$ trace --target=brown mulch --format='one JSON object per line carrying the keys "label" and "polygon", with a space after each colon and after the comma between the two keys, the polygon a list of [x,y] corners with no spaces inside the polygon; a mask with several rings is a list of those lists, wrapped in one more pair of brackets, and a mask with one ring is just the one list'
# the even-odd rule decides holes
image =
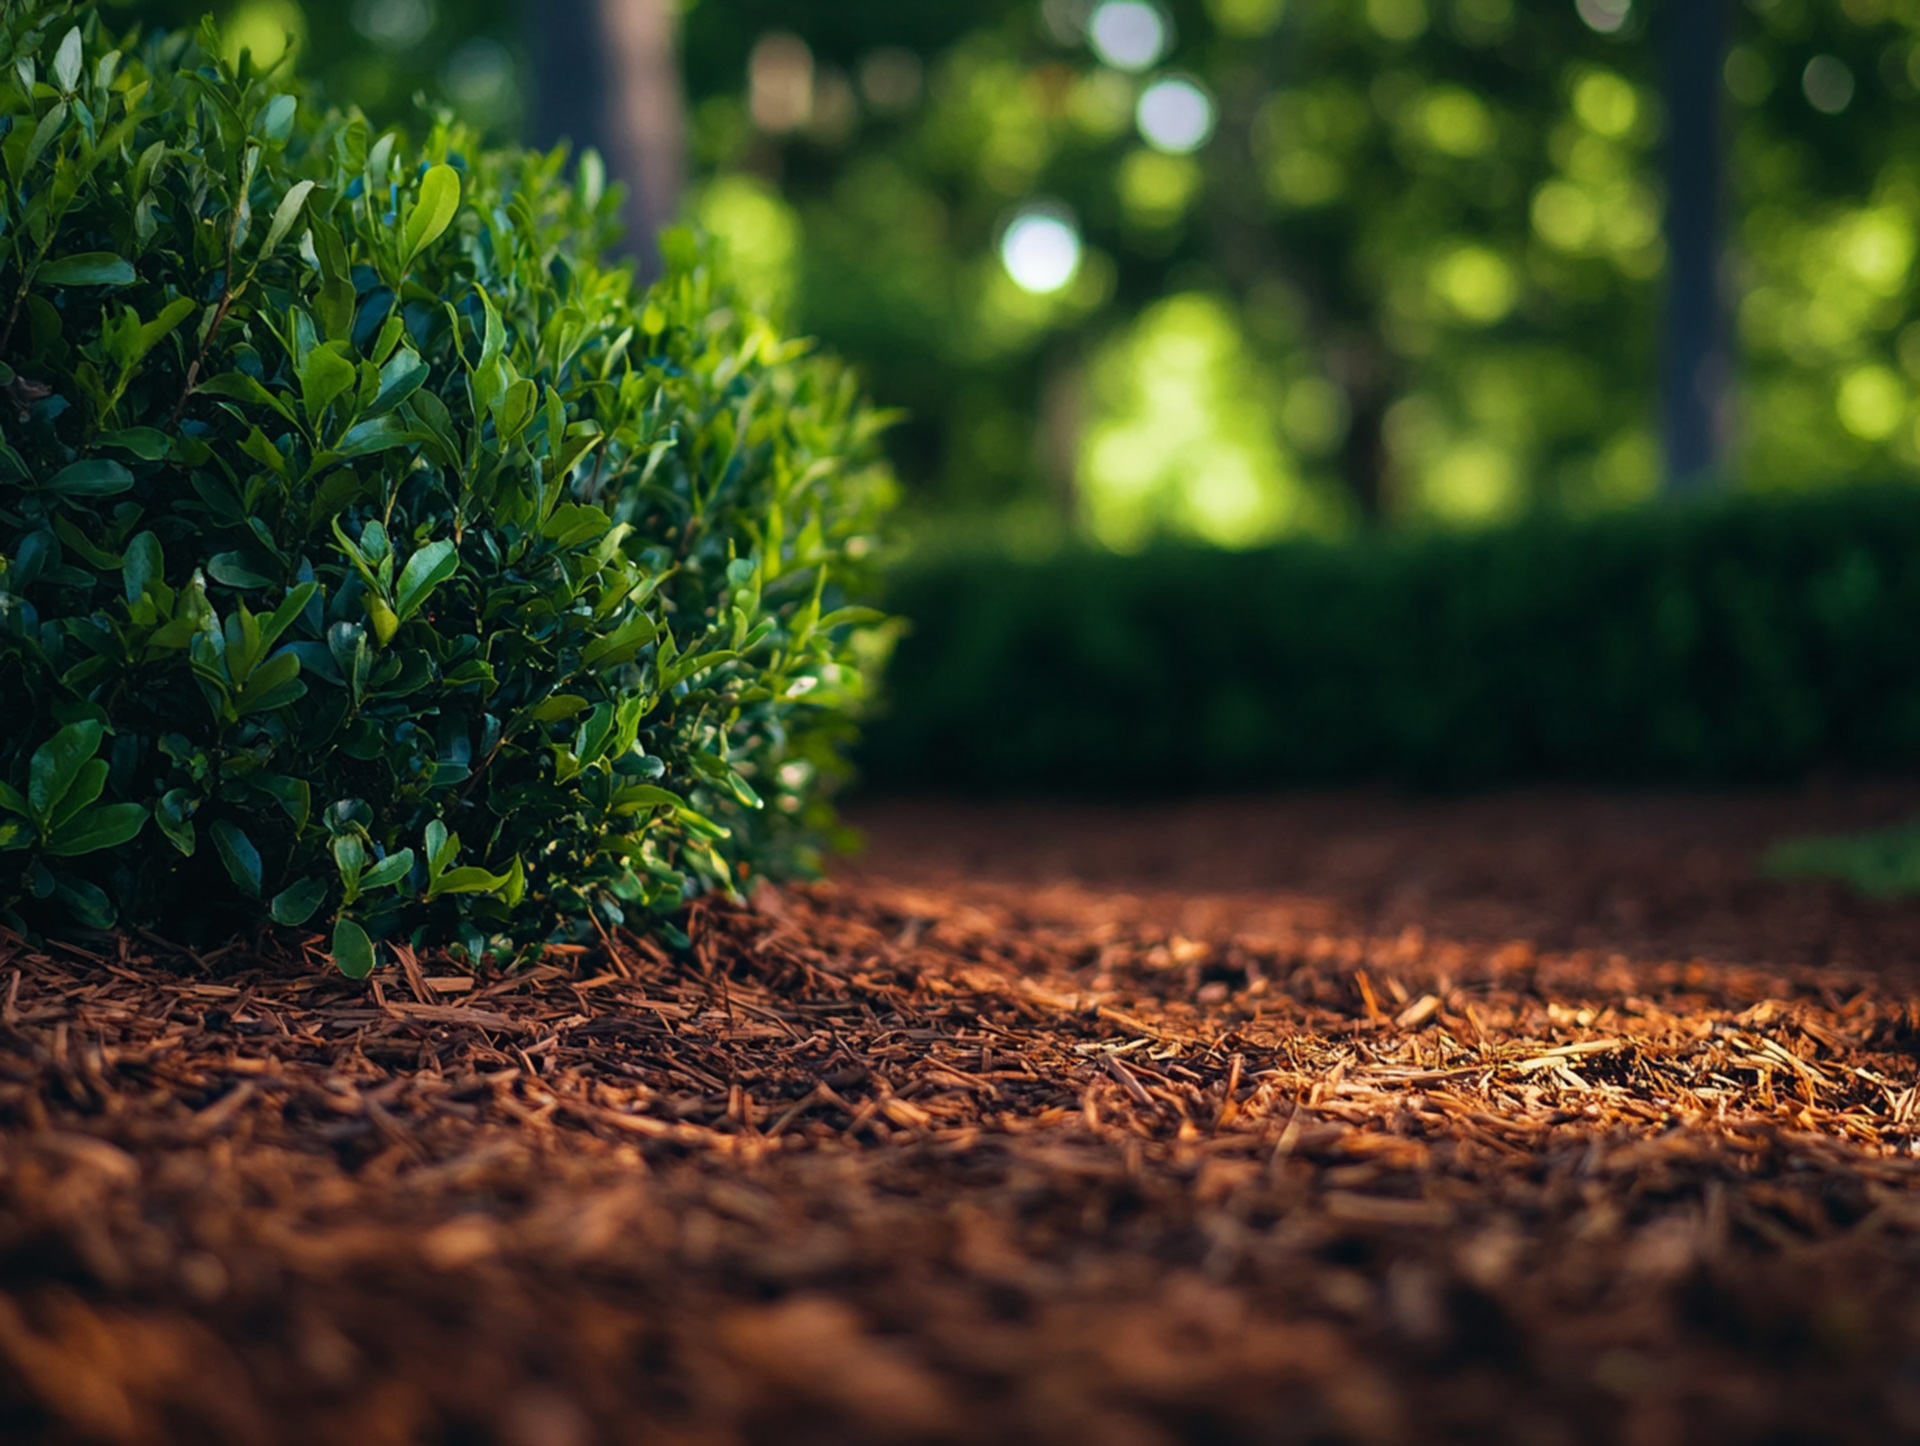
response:
{"label": "brown mulch", "polygon": [[1825,799],[1623,799],[1557,794],[1452,803],[1326,798],[1126,813],[893,806],[868,813],[874,852],[838,882],[696,911],[685,956],[633,938],[490,980],[409,955],[366,988],[327,976],[314,943],[196,955],[139,937],[36,949],[0,933],[0,1441],[363,1443],[1160,1443],[1889,1441],[1920,1436],[1920,1011],[1913,988],[1920,906],[1862,905],[1829,886],[1760,882],[1751,859],[1770,831],[1872,821],[1911,794]]}

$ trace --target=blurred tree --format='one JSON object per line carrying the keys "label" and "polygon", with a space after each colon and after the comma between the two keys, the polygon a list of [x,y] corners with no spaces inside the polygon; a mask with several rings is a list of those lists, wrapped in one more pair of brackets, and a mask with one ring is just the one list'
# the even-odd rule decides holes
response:
{"label": "blurred tree", "polygon": [[[1696,46],[1684,86],[1655,51],[1639,0],[837,0],[678,0],[698,217],[731,239],[741,264],[802,326],[863,363],[880,398],[909,411],[893,442],[921,510],[940,527],[1042,541],[1072,526],[1122,548],[1167,531],[1231,544],[1377,518],[1468,523],[1532,507],[1613,508],[1654,494],[1664,470],[1661,444],[1660,294],[1710,296],[1702,256],[1725,250],[1735,402],[1727,471],[1750,486],[1815,486],[1920,467],[1920,321],[1911,290],[1920,214],[1920,0],[1733,0],[1724,64]],[[506,132],[590,90],[594,72],[528,40],[588,33],[560,12],[589,0],[349,0],[227,0],[216,5],[236,42],[303,44],[302,68],[384,119],[408,119],[416,91]],[[1725,247],[1686,217],[1713,189],[1662,175],[1662,140],[1705,136],[1682,105],[1717,112],[1730,96]],[[207,0],[135,0],[126,11],[186,19]],[[642,191],[646,217],[662,214],[670,188]],[[1706,14],[1708,0],[1674,0],[1663,15]],[[1711,317],[1687,331],[1711,355]],[[655,119],[637,130],[656,143],[671,124]]]}
{"label": "blurred tree", "polygon": [[675,43],[676,15],[673,0],[544,0],[527,9],[525,20],[533,90],[529,140],[549,147],[564,140],[600,150],[611,175],[628,184],[625,212],[628,245],[653,265],[651,238],[678,217],[686,170],[684,104]]}
{"label": "blurred tree", "polygon": [[1676,490],[1694,488],[1716,478],[1724,459],[1731,377],[1727,348],[1721,213],[1726,182],[1722,142],[1726,101],[1723,74],[1727,53],[1725,0],[1673,0],[1662,14],[1666,113],[1666,235],[1669,257],[1663,314],[1663,425],[1667,486]]}

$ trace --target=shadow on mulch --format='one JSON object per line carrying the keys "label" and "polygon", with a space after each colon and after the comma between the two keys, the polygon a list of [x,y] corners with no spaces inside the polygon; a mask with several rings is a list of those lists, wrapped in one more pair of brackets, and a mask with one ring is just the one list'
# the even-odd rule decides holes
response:
{"label": "shadow on mulch", "polygon": [[1198,912],[1202,929],[1086,883],[961,885],[908,877],[896,850],[841,884],[759,894],[757,909],[698,908],[684,957],[631,938],[510,977],[479,980],[410,954],[366,988],[326,976],[313,952],[199,960],[133,941],[38,951],[0,934],[0,1438],[21,1442],[444,1443],[1161,1443],[1879,1441],[1920,1435],[1919,1013],[1905,975],[1883,969],[1565,946],[1458,931],[1418,928],[1336,899]]}

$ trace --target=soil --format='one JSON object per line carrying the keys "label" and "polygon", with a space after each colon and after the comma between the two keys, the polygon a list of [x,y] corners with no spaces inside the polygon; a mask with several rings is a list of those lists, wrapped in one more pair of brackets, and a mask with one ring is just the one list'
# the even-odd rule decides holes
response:
{"label": "soil", "polygon": [[495,978],[408,953],[363,986],[327,974],[320,941],[280,937],[197,955],[141,935],[35,947],[0,933],[0,1441],[133,1443],[1054,1443],[1626,1443],[1894,1441],[1920,1435],[1920,904],[1867,904],[1830,885],[1766,881],[1753,861],[1771,839],[1920,813],[1914,785],[1738,796],[1543,794],[1435,801],[1352,794],[1117,810],[918,802],[866,806],[870,851],[828,882],[695,909],[685,954],[628,936]]}

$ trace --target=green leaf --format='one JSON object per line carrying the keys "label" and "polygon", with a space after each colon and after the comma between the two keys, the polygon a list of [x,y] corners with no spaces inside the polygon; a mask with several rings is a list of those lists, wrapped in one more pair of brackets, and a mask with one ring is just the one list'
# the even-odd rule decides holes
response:
{"label": "green leaf", "polygon": [[65,795],[52,810],[46,821],[46,828],[55,832],[98,799],[104,791],[109,772],[107,762],[96,757],[83,764]]}
{"label": "green leaf", "polygon": [[89,720],[67,725],[36,750],[29,763],[29,780],[26,799],[30,816],[44,828],[50,826],[55,810],[79,778],[85,765],[97,753],[105,731],[100,722]]}
{"label": "green leaf", "polygon": [[887,614],[879,609],[855,606],[840,608],[819,618],[815,628],[824,631],[841,625],[872,625],[887,622]]}
{"label": "green leaf", "polygon": [[618,814],[634,813],[654,806],[685,807],[685,798],[670,791],[653,785],[632,785],[618,790],[613,799],[613,811]]}
{"label": "green leaf", "polygon": [[155,808],[154,815],[155,822],[176,850],[184,857],[193,857],[197,841],[195,827],[191,820],[198,803],[185,788],[176,788],[163,795]]}
{"label": "green leaf", "polygon": [[210,831],[216,850],[231,879],[249,898],[261,898],[263,883],[263,871],[261,858],[257,849],[246,833],[228,820],[220,819],[211,826]]}
{"label": "green leaf", "polygon": [[437,819],[428,822],[425,832],[428,873],[435,878],[446,869],[457,855],[459,846],[458,836],[450,835],[443,822]]}
{"label": "green leaf", "polygon": [[415,392],[428,378],[431,368],[411,349],[403,347],[392,356],[381,370],[379,390],[367,411],[369,417],[381,416],[397,407]]}
{"label": "green leaf", "polygon": [[56,87],[60,92],[68,94],[73,92],[77,84],[83,60],[82,36],[80,27],[76,25],[67,32],[60,43],[53,62],[52,73]]}
{"label": "green leaf", "polygon": [[261,664],[252,674],[234,701],[234,710],[237,716],[244,717],[273,711],[305,696],[307,686],[300,679],[301,661],[297,653],[289,649],[278,652]]}
{"label": "green leaf", "polygon": [[403,238],[403,269],[409,269],[421,253],[444,233],[458,211],[461,197],[461,181],[453,167],[442,164],[430,168],[422,179],[419,197],[407,217]]}
{"label": "green leaf", "polygon": [[136,837],[148,818],[148,810],[139,804],[126,803],[106,805],[83,811],[54,831],[45,844],[45,852],[56,857],[75,857],[121,846]]}
{"label": "green leaf", "polygon": [[103,889],[87,880],[69,877],[58,880],[54,892],[83,926],[103,930],[113,928],[117,918],[116,910]]}
{"label": "green leaf", "polygon": [[512,880],[512,874],[495,875],[480,867],[468,866],[449,870],[434,878],[429,885],[428,894],[429,900],[448,894],[494,893],[508,886]]}
{"label": "green leaf", "polygon": [[533,721],[540,722],[562,721],[586,710],[590,705],[586,699],[577,695],[561,694],[546,699],[534,709],[531,715]]}
{"label": "green leaf", "polygon": [[253,377],[241,372],[229,372],[214,377],[200,384],[197,389],[198,394],[220,397],[247,403],[268,406],[291,423],[294,419],[293,413],[282,399],[271,392]]}
{"label": "green leaf", "polygon": [[430,543],[414,552],[401,573],[396,592],[395,601],[399,618],[404,621],[414,615],[437,587],[455,574],[459,565],[457,546],[451,541],[445,539]]}
{"label": "green leaf", "polygon": [[161,542],[153,532],[145,531],[135,536],[128,544],[122,566],[124,596],[129,604],[137,603],[152,583],[163,580],[164,560]]}
{"label": "green leaf", "polygon": [[96,457],[77,461],[63,468],[42,484],[46,489],[68,497],[102,497],[116,495],[131,490],[134,484],[133,474],[121,463],[109,459]]}
{"label": "green leaf", "polygon": [[166,434],[157,428],[146,426],[136,426],[104,434],[98,438],[98,445],[124,450],[145,461],[159,461],[165,458],[171,444]]}
{"label": "green leaf", "polygon": [[367,870],[360,878],[360,887],[363,892],[392,886],[406,878],[413,868],[415,856],[411,848],[403,848],[391,854]]}
{"label": "green leaf", "polygon": [[356,367],[346,358],[346,342],[330,341],[314,347],[299,370],[303,409],[310,425],[317,427],[321,416],[336,399],[354,385],[357,379]]}
{"label": "green leaf", "polygon": [[287,927],[298,927],[307,923],[324,903],[328,895],[329,886],[325,879],[316,876],[298,881],[274,896],[269,907],[270,916],[278,923]]}
{"label": "green leaf", "polygon": [[[260,252],[261,259],[270,255],[291,230],[310,193],[315,189],[317,183],[310,179],[297,182],[285,195],[276,210]],[[281,97],[291,101],[293,97]]]}
{"label": "green leaf", "polygon": [[332,955],[335,966],[348,979],[361,980],[371,975],[375,966],[374,945],[363,927],[352,920],[344,917],[337,920],[332,937]]}
{"label": "green leaf", "polygon": [[131,264],[120,256],[106,252],[77,253],[41,265],[35,276],[36,283],[54,286],[112,286],[129,285],[137,280],[137,274]]}
{"label": "green leaf", "polygon": [[249,554],[236,550],[216,554],[207,561],[206,573],[212,580],[225,586],[246,590],[273,586],[273,579],[256,570],[251,564]]}
{"label": "green leaf", "polygon": [[361,840],[356,834],[346,833],[333,838],[331,849],[343,883],[357,890],[359,879],[365,868],[367,860],[365,848]]}
{"label": "green leaf", "polygon": [[309,582],[291,589],[273,614],[261,624],[260,639],[262,649],[271,649],[306,609],[318,592],[318,584]]}

